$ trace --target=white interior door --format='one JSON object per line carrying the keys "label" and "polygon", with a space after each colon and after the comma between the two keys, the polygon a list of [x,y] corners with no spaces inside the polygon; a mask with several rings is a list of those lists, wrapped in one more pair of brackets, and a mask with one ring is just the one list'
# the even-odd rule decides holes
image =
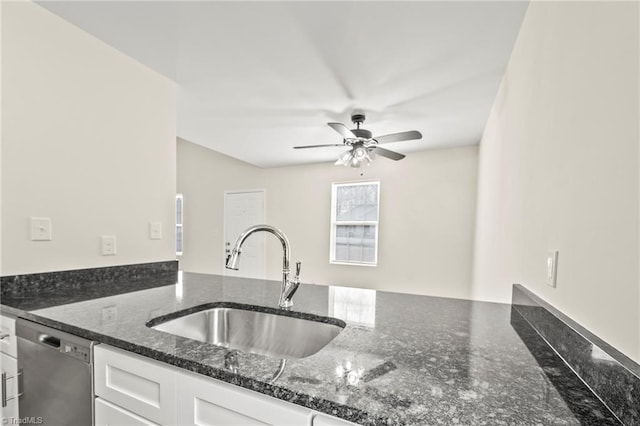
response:
{"label": "white interior door", "polygon": [[[225,261],[239,234],[250,226],[265,223],[265,190],[260,190],[251,191],[225,192],[224,211],[224,257]],[[239,270],[235,271],[223,268],[225,275],[264,279],[265,275],[265,232],[260,232],[252,235],[244,242],[239,262]]]}

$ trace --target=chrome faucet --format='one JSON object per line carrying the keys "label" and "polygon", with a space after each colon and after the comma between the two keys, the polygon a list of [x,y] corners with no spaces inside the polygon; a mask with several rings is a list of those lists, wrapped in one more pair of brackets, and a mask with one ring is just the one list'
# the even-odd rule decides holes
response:
{"label": "chrome faucet", "polygon": [[290,252],[289,243],[287,238],[281,230],[269,225],[255,225],[246,229],[237,237],[230,255],[226,258],[226,269],[238,270],[239,257],[241,253],[241,248],[245,240],[252,234],[256,232],[263,231],[268,232],[276,236],[282,244],[283,250],[283,272],[281,292],[279,300],[279,308],[289,308],[293,306],[292,298],[299,286],[300,282],[300,276],[301,262],[296,262],[296,273],[293,279],[289,280],[290,271],[289,267],[290,261]]}

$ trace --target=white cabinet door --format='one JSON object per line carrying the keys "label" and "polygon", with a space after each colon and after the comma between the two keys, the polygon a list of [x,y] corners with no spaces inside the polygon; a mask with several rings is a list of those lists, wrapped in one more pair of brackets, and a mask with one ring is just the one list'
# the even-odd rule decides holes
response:
{"label": "white cabinet door", "polygon": [[0,402],[0,417],[3,424],[11,424],[19,418],[18,409],[18,400],[17,395],[18,391],[17,362],[17,342],[15,332],[15,318],[11,318],[0,314],[0,370],[5,375],[5,394],[0,396],[2,399],[6,399],[6,407],[2,407]]}
{"label": "white cabinet door", "polygon": [[316,414],[313,419],[312,426],[357,426],[356,424],[345,420],[334,417],[329,416],[322,414]]}
{"label": "white cabinet door", "polygon": [[206,377],[191,373],[180,373],[178,377],[178,424],[183,425],[212,426],[261,426],[265,425],[282,426],[301,426],[310,425],[311,419],[311,411],[302,407],[282,401]]}
{"label": "white cabinet door", "polygon": [[175,370],[151,359],[105,345],[98,345],[94,348],[95,388],[95,395],[104,399],[136,414],[159,424],[172,425],[176,424],[176,374]]}
{"label": "white cabinet door", "polygon": [[15,318],[10,318],[3,315],[0,318],[0,352],[1,352],[15,358],[17,357],[17,342],[15,334]]}
{"label": "white cabinet door", "polygon": [[0,352],[0,368],[2,373],[6,374],[6,394],[1,396],[3,398],[7,398],[7,406],[5,407],[0,406],[0,416],[2,420],[2,424],[11,424],[19,418],[18,411],[18,399],[16,396],[18,392],[17,363],[17,359]]}

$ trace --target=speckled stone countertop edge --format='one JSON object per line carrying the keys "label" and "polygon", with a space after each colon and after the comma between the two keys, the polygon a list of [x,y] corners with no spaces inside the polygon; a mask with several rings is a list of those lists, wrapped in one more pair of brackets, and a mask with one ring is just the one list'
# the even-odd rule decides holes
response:
{"label": "speckled stone countertop edge", "polygon": [[511,309],[511,325],[518,334],[542,370],[549,381],[555,388],[560,390],[561,395],[572,395],[564,399],[567,405],[580,419],[581,426],[594,425],[600,426],[609,425],[621,425],[622,423],[609,408],[604,405],[572,370],[570,366],[564,361],[548,343],[520,313],[517,309]]}
{"label": "speckled stone countertop edge", "polygon": [[520,284],[513,284],[512,306],[565,362],[583,382],[587,384],[595,394],[624,425],[631,426],[640,425],[640,366],[627,357]]}
{"label": "speckled stone countertop edge", "polygon": [[178,272],[178,262],[174,260],[156,262],[60,271],[38,273],[0,277],[0,301],[5,307],[12,306],[18,306],[25,311],[30,311],[65,304],[89,300],[96,298],[142,290],[176,283]]}
{"label": "speckled stone countertop edge", "polygon": [[6,292],[18,293],[23,292],[32,293],[36,286],[39,292],[47,288],[54,288],[67,287],[79,284],[100,282],[102,285],[122,281],[130,282],[160,275],[178,273],[178,260],[172,260],[162,261],[81,269],[76,269],[48,272],[1,276],[2,294]]}

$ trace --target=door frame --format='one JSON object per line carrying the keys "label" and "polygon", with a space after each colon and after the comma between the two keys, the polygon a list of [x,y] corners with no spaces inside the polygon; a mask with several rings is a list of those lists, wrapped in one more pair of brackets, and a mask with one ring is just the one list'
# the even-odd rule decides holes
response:
{"label": "door frame", "polygon": [[[222,260],[227,258],[225,241],[226,239],[226,228],[227,224],[226,211],[226,198],[228,194],[256,193],[261,192],[263,195],[263,224],[267,224],[267,192],[266,188],[256,188],[252,189],[245,189],[223,190],[223,201],[222,205],[223,209],[223,226],[221,244]],[[266,265],[267,241],[265,237],[265,243],[263,249],[263,259],[264,261],[262,277],[266,280]],[[228,273],[223,260],[222,271],[223,276],[228,274]]]}

